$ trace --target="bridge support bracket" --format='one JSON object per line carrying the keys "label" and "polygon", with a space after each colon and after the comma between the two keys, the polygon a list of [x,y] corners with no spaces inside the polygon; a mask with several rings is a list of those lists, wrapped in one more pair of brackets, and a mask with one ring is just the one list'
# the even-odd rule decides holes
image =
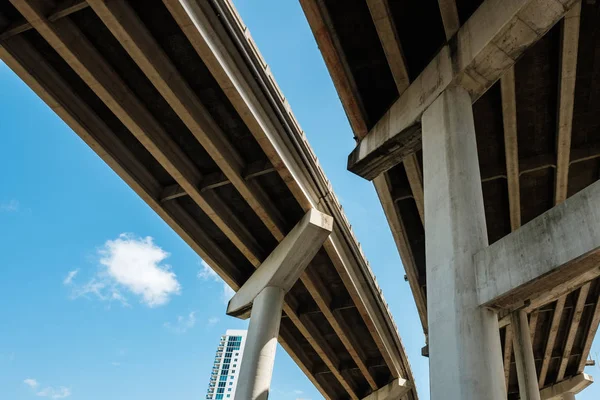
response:
{"label": "bridge support bracket", "polygon": [[543,389],[540,393],[541,400],[574,400],[576,394],[582,391],[594,382],[593,377],[584,373],[582,373]]}
{"label": "bridge support bracket", "polygon": [[333,227],[333,218],[312,208],[279,244],[238,291],[229,302],[227,310],[228,315],[244,319],[251,317],[243,357],[244,361],[241,366],[238,389],[235,396],[235,400],[267,400],[269,393],[285,294],[291,289],[331,232]]}
{"label": "bridge support bracket", "polygon": [[397,378],[390,383],[366,396],[363,400],[392,400],[401,399],[411,388],[410,384],[405,379],[401,378]]}

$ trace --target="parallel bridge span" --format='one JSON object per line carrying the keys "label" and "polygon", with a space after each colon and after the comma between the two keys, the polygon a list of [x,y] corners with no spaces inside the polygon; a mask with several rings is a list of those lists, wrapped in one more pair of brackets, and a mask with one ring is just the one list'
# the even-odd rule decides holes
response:
{"label": "parallel bridge span", "polygon": [[596,214],[600,173],[600,34],[600,2],[593,0],[300,0],[358,142],[348,159],[348,170],[373,182],[399,250],[421,320],[430,358],[431,395],[433,399],[571,398],[592,381],[583,373],[600,321],[600,289]]}
{"label": "parallel bridge span", "polygon": [[285,297],[279,341],[326,399],[361,399],[382,390],[395,394],[401,385],[404,398],[417,400],[412,374],[399,335],[373,275],[346,218],[301,129],[246,28],[229,0],[60,1],[48,0],[14,0],[0,2],[0,56],[122,179],[233,288],[237,291],[306,212],[314,208],[334,217],[333,231],[300,278]]}

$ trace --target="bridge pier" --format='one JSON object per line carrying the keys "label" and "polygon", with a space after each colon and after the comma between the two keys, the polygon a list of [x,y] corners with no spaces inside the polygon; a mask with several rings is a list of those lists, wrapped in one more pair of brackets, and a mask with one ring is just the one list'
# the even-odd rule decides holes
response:
{"label": "bridge pier", "polygon": [[267,400],[269,394],[285,294],[291,289],[331,232],[333,227],[333,218],[312,208],[305,215],[263,262],[228,303],[227,314],[244,319],[250,317],[250,323],[239,376],[239,386],[236,391],[235,400]]}
{"label": "bridge pier", "polygon": [[263,289],[255,299],[252,310],[239,378],[239,386],[236,392],[236,398],[245,399],[267,399],[272,376],[284,297],[285,293],[283,289],[272,286]]}
{"label": "bridge pier", "polygon": [[471,98],[464,88],[452,87],[445,90],[423,114],[422,123],[424,170],[427,294],[429,335],[431,398],[435,400],[477,400],[481,399],[506,400],[506,396],[497,313],[479,306],[475,267],[473,255],[488,245]]}

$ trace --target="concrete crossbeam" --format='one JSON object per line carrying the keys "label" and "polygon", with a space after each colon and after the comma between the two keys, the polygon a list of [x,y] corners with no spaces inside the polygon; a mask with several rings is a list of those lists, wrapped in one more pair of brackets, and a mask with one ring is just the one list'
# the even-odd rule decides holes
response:
{"label": "concrete crossbeam", "polygon": [[490,246],[479,251],[474,257],[476,265],[479,303],[484,306],[497,309],[515,309],[528,300],[535,306],[545,304],[573,290],[600,275],[600,210],[597,205],[600,200],[600,182],[597,182]]}
{"label": "concrete crossbeam", "polygon": [[563,398],[565,394],[577,394],[586,388],[594,382],[593,377],[584,373],[582,373],[571,378],[548,387],[540,391],[541,400],[558,400]]}
{"label": "concrete crossbeam", "polygon": [[394,400],[401,399],[404,395],[410,391],[411,387],[408,382],[402,378],[397,378],[387,385],[375,391],[362,399],[365,400]]}
{"label": "concrete crossbeam", "polygon": [[292,287],[332,231],[333,225],[333,218],[312,208],[279,244],[240,289],[230,301],[227,310],[227,314],[233,316],[241,318],[248,318],[254,300],[265,287],[277,287],[283,289],[285,293]]}
{"label": "concrete crossbeam", "polygon": [[348,169],[366,179],[371,180],[400,162],[407,156],[421,147],[420,121],[423,113],[444,90],[452,85],[458,85],[468,90],[473,102],[477,99],[499,79],[507,69],[512,67],[521,54],[544,35],[574,4],[575,0],[486,0],[460,29],[452,40],[444,46],[418,77],[358,144],[348,159]]}

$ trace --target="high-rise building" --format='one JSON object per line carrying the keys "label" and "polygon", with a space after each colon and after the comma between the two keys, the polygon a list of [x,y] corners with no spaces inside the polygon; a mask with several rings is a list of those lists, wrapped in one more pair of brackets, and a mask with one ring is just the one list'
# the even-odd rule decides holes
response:
{"label": "high-rise building", "polygon": [[247,332],[246,330],[227,330],[225,335],[221,337],[216,352],[208,389],[206,399],[213,400],[230,399],[234,399],[239,374],[242,361],[243,353]]}

